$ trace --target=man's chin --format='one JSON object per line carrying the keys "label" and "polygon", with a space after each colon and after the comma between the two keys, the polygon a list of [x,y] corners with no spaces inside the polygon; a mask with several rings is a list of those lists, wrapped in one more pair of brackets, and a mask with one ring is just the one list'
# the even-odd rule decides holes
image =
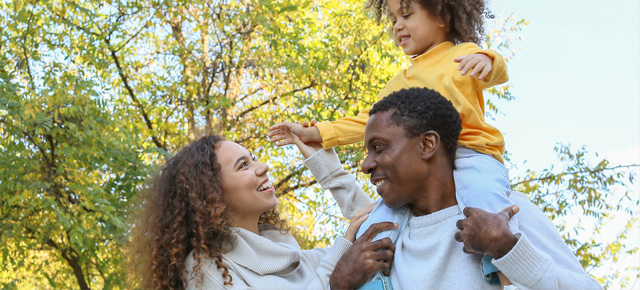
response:
{"label": "man's chin", "polygon": [[386,199],[383,197],[384,204],[388,207],[393,209],[402,207],[403,205],[404,204],[399,204],[396,202],[392,200]]}

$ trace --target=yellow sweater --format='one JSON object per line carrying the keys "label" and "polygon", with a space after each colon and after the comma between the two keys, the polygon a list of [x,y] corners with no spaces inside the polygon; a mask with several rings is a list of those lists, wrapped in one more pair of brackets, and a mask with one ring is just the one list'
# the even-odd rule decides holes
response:
{"label": "yellow sweater", "polygon": [[[484,105],[483,90],[508,81],[505,61],[497,52],[490,50],[484,50],[472,43],[462,43],[456,46],[451,42],[443,42],[421,55],[414,57],[410,60],[412,65],[390,80],[378,95],[378,101],[399,89],[414,87],[426,87],[436,90],[453,103],[454,107],[459,111],[462,121],[462,130],[457,144],[493,156],[503,164],[504,140],[500,131],[486,123],[484,117]],[[365,126],[369,118],[370,107],[360,112],[356,117],[347,117],[331,122],[326,121],[316,124],[322,137],[323,147],[327,148],[359,142],[364,139]],[[459,64],[453,61],[456,57],[482,52],[493,59],[493,67],[490,73],[482,81],[478,81],[476,77],[462,76],[457,68]]]}

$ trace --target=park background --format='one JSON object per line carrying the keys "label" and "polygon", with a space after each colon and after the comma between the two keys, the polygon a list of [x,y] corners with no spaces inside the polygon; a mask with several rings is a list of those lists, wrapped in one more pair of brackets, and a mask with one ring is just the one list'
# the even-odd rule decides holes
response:
{"label": "park background", "polygon": [[[332,119],[352,115],[372,103],[386,81],[409,63],[384,30],[363,9],[363,1],[195,1],[183,2],[144,1],[133,3],[125,1],[0,1],[0,144],[0,219],[2,251],[0,258],[0,287],[8,289],[125,288],[127,232],[134,220],[129,217],[138,210],[135,198],[146,178],[174,151],[203,133],[216,132],[242,143],[271,165],[283,209],[302,247],[325,246],[344,230],[346,222],[337,212],[335,204],[303,168],[299,154],[291,148],[277,149],[264,138],[267,126],[281,120]],[[638,227],[638,165],[640,161],[640,31],[640,9],[637,1],[492,1],[489,6],[496,19],[487,20],[488,45],[507,58],[511,82],[487,92],[489,120],[505,134],[513,188],[524,192],[550,216],[587,271],[609,289],[639,288],[640,267]],[[338,149],[347,169],[356,172],[364,154],[358,145]],[[375,196],[364,175],[359,175],[362,185]]]}

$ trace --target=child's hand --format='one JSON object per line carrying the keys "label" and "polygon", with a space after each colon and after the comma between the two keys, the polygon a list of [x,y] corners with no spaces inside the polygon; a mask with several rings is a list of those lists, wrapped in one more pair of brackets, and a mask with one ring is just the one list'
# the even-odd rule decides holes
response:
{"label": "child's hand", "polygon": [[308,142],[306,143],[301,140],[300,137],[287,128],[283,128],[283,134],[286,141],[292,143],[290,144],[295,144],[303,155],[305,159],[308,158],[316,152],[323,149],[322,145],[317,142]]}
{"label": "child's hand", "polygon": [[489,74],[492,68],[493,60],[489,56],[479,53],[464,56],[460,56],[454,59],[454,62],[460,63],[458,68],[463,76],[468,72],[471,71],[470,75],[471,77],[476,76],[480,81]]}
{"label": "child's hand", "polygon": [[284,129],[292,130],[290,131],[301,139],[303,143],[315,142],[320,143],[322,140],[319,130],[314,126],[317,121],[313,120],[309,123],[305,122],[302,125],[297,123],[287,122],[283,122],[275,125],[269,128],[269,132],[268,137],[270,137],[271,142],[275,142],[279,147],[287,145],[294,144],[293,140],[289,140],[285,135]]}

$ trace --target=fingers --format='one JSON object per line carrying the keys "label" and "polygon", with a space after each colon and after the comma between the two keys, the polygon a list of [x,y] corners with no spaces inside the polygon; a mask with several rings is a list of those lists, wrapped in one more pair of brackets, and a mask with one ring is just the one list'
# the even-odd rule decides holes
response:
{"label": "fingers", "polygon": [[268,136],[271,137],[273,133],[274,135],[274,131],[280,130],[284,128],[291,128],[292,122],[285,121],[274,125],[269,128],[270,134],[269,132]]}
{"label": "fingers", "polygon": [[385,274],[383,275],[389,276],[392,263],[393,263],[394,253],[392,250],[387,249],[385,250],[379,250],[378,249],[376,258],[379,263],[380,261],[380,270]]}
{"label": "fingers", "polygon": [[461,75],[465,75],[469,72],[469,76],[477,76],[478,79],[484,79],[490,72],[492,68],[492,59],[486,55],[479,53],[470,55],[461,56],[454,59],[454,62],[460,63],[457,69],[461,71]]}
{"label": "fingers", "polygon": [[469,217],[473,212],[476,208],[470,207],[466,207],[463,209],[463,213],[465,217]]}
{"label": "fingers", "polygon": [[466,246],[463,246],[463,252],[467,254],[478,254],[478,252],[468,249]]}
{"label": "fingers", "polygon": [[478,79],[481,79],[480,75],[484,74],[484,72],[486,68],[486,64],[483,63],[479,61],[478,62],[473,68],[470,74],[470,76],[478,76]]}
{"label": "fingers", "polygon": [[358,230],[362,224],[366,221],[369,216],[368,214],[364,214],[356,217],[355,215],[354,215],[348,228],[344,236],[345,238],[353,243],[355,240],[355,236]]}
{"label": "fingers", "polygon": [[485,78],[488,75],[492,68],[492,66],[490,63],[489,65],[485,65],[482,70],[480,74],[478,75],[478,79],[481,80]]}
{"label": "fingers", "polygon": [[463,230],[464,228],[464,219],[461,219],[456,222],[456,226],[459,230]]}
{"label": "fingers", "polygon": [[510,220],[514,215],[518,213],[520,209],[519,208],[517,205],[512,205],[502,210],[501,213],[503,213],[507,215],[507,220]]}
{"label": "fingers", "polygon": [[[473,57],[469,57],[459,65],[464,67],[461,69],[461,73],[463,76],[467,74],[466,73],[472,70],[480,61],[478,58]],[[463,64],[464,62],[464,66]]]}
{"label": "fingers", "polygon": [[454,234],[454,239],[458,242],[463,242],[462,233],[459,231]]}
{"label": "fingers", "polygon": [[377,251],[384,249],[388,249],[392,251],[392,252],[395,251],[395,246],[389,237],[387,237],[371,242],[371,249]]}
{"label": "fingers", "polygon": [[364,239],[370,241],[371,241],[374,236],[379,232],[392,229],[398,228],[399,225],[397,223],[387,222],[379,222],[381,223],[376,223],[371,225],[363,234],[360,238],[360,239]]}
{"label": "fingers", "polygon": [[390,270],[392,262],[386,262],[386,261],[382,263],[382,271],[385,276],[390,276]]}

